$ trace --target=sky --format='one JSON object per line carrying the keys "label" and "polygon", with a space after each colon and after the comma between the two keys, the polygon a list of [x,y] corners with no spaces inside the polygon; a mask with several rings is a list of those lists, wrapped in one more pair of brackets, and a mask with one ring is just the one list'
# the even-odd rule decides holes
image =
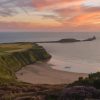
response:
{"label": "sky", "polygon": [[0,31],[58,31],[56,32],[62,31],[69,32],[79,31],[100,32],[100,0],[0,0]]}

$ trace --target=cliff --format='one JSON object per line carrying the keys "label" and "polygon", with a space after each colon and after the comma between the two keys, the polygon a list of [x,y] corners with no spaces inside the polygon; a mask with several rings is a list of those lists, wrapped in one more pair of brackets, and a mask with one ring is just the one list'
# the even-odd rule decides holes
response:
{"label": "cliff", "polygon": [[34,63],[38,61],[45,60],[49,59],[51,57],[46,51],[43,47],[33,43],[11,43],[7,44],[0,44],[0,78],[11,79],[15,79],[15,75],[14,75],[16,71],[17,71],[26,65]]}

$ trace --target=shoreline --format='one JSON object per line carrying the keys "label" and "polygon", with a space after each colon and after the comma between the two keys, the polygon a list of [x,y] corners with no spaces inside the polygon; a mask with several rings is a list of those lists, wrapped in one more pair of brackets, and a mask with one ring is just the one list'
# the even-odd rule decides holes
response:
{"label": "shoreline", "polygon": [[45,62],[39,62],[34,64],[28,65],[24,67],[20,70],[17,72],[16,73],[17,80],[20,81],[33,84],[48,84],[52,85],[61,84],[67,84],[71,83],[75,81],[80,77],[87,77],[88,74],[82,73],[70,72],[66,71],[62,71],[54,69],[50,67],[51,65]]}

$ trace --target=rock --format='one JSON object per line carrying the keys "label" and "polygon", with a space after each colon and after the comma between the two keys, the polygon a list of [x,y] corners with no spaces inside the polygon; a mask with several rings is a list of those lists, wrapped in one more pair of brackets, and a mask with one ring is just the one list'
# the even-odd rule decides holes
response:
{"label": "rock", "polygon": [[82,41],[91,41],[96,40],[96,37],[94,36],[91,38],[89,38]]}

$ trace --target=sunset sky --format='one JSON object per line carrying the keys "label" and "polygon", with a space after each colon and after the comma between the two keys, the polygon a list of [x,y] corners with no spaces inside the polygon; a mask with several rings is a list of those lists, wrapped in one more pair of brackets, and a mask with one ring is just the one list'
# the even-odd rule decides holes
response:
{"label": "sunset sky", "polygon": [[39,31],[100,31],[100,0],[0,0],[0,31]]}

